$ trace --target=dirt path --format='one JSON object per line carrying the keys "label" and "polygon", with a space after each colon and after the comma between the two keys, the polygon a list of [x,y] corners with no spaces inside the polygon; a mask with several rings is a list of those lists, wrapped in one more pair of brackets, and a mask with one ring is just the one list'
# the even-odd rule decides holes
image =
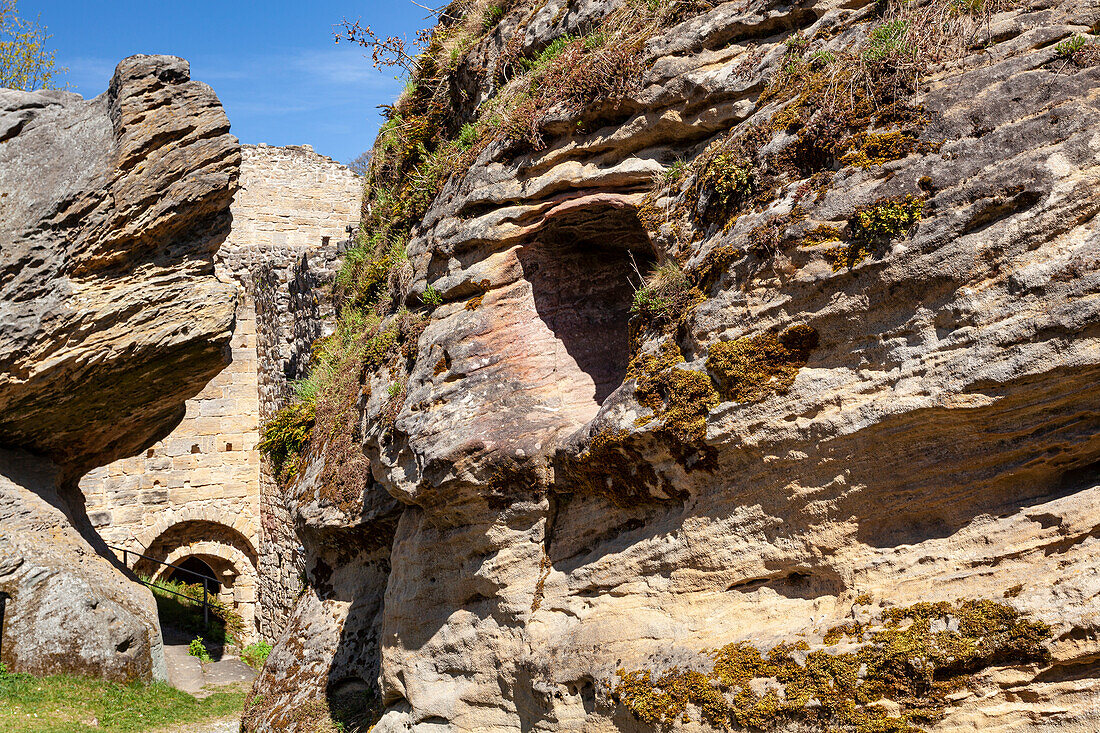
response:
{"label": "dirt path", "polygon": [[236,685],[244,686],[250,684],[257,674],[255,670],[235,656],[225,655],[216,661],[204,664],[188,653],[188,640],[186,636],[165,626],[163,630],[169,685],[200,698],[208,695],[220,688]]}
{"label": "dirt path", "polygon": [[236,718],[227,719],[212,721],[207,721],[200,723],[187,723],[175,727],[158,729],[149,733],[239,733],[240,721]]}

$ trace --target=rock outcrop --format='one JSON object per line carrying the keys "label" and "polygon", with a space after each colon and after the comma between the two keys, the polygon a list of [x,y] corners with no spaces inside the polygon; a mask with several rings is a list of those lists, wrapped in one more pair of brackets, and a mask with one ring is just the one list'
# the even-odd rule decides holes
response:
{"label": "rock outcrop", "polygon": [[[444,19],[439,69],[454,43],[451,102],[463,122],[514,117],[442,186],[411,231],[407,265],[389,282],[397,303],[439,303],[420,333],[393,315],[379,328],[413,344],[396,361],[365,357],[362,382],[350,386],[356,452],[347,452],[326,422],[286,490],[307,552],[309,585],[256,686],[245,730],[306,730],[314,719],[301,711],[377,705],[377,731],[738,729],[937,730],[1084,730],[1095,726],[1100,677],[1100,543],[1100,185],[1100,66],[1091,35],[1100,11],[1090,2],[950,3],[548,1],[510,4],[502,17],[486,13],[487,36],[467,42],[477,24]],[[599,45],[637,16],[650,24],[641,44]],[[540,94],[570,71],[584,76],[539,108]],[[334,467],[355,464],[361,480],[353,487]],[[385,131],[374,164],[396,147]],[[519,102],[495,104],[521,84]],[[643,288],[636,274],[661,265]]]}
{"label": "rock outcrop", "polygon": [[76,671],[118,679],[164,677],[159,626],[151,593],[127,579],[88,522],[76,481],[89,469],[138,452],[168,433],[183,416],[183,403],[224,367],[233,314],[234,288],[214,277],[213,255],[230,228],[229,206],[237,185],[240,152],[221,105],[210,87],[190,79],[187,62],[174,57],[134,56],[119,63],[107,93],[89,101],[69,92],[0,90],[0,440],[0,590],[7,593],[2,660],[10,669],[40,673]]}

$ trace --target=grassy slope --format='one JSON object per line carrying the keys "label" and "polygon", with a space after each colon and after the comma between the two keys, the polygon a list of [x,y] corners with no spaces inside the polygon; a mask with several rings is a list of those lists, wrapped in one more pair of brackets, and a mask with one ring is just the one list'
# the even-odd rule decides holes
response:
{"label": "grassy slope", "polygon": [[[0,730],[10,733],[140,733],[167,726],[240,716],[245,696],[243,691],[219,692],[201,700],[161,683],[124,685],[75,676],[63,675],[40,678],[19,674],[11,675],[0,672]],[[88,725],[94,719],[99,722],[97,726]]]}

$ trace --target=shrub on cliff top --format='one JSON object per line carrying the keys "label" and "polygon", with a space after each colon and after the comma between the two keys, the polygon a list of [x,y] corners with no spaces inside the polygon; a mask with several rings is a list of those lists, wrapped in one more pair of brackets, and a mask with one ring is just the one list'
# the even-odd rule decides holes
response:
{"label": "shrub on cliff top", "polygon": [[53,77],[68,70],[55,66],[55,52],[45,46],[51,37],[37,20],[29,20],[19,16],[16,0],[0,0],[0,87],[29,91],[54,88]]}

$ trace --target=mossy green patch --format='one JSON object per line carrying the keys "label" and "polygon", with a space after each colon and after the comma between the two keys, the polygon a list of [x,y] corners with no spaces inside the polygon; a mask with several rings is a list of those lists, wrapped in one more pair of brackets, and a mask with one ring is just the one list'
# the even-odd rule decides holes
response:
{"label": "mossy green patch", "polygon": [[851,269],[866,260],[873,255],[876,247],[908,234],[923,218],[925,203],[923,199],[910,195],[902,197],[880,199],[870,206],[858,209],[848,221],[847,243],[830,248],[823,253],[835,273],[845,268]]}
{"label": "mossy green patch", "polygon": [[850,142],[848,148],[840,160],[843,165],[867,168],[884,164],[888,162],[904,158],[918,148],[919,137],[917,131],[912,129],[881,132],[860,132]]}
{"label": "mossy green patch", "polygon": [[806,246],[813,246],[833,241],[839,241],[841,237],[841,232],[839,228],[829,225],[819,225],[806,232],[802,239],[801,245]]}
{"label": "mossy green patch", "polygon": [[631,433],[625,430],[602,429],[591,437],[585,449],[578,456],[562,458],[559,486],[568,487],[580,494],[604,496],[618,506],[628,507],[651,499],[650,487],[659,485],[658,479],[652,468],[633,444]]}
{"label": "mossy green patch", "polygon": [[920,198],[909,194],[904,197],[880,199],[870,206],[857,210],[849,220],[849,236],[851,240],[871,243],[890,240],[904,235],[920,221],[924,212],[925,202]]}
{"label": "mossy green patch", "polygon": [[[777,730],[794,723],[849,733],[920,733],[917,724],[931,724],[942,718],[949,694],[966,685],[970,675],[992,665],[1044,663],[1050,656],[1044,645],[1052,636],[1049,626],[1027,618],[1010,606],[987,600],[961,600],[954,603],[922,603],[886,611],[875,625],[846,624],[826,632],[831,644],[846,636],[856,645],[855,650],[836,653],[821,649],[811,651],[805,641],[778,645],[765,654],[750,642],[733,643],[711,653],[709,671],[670,669],[656,676],[650,670],[618,671],[619,682],[612,691],[612,697],[642,721],[662,730],[693,716],[714,727],[725,730],[735,726],[757,730]],[[891,716],[879,702],[885,699],[897,704],[902,714]],[[776,687],[761,693],[751,682],[773,680]]]}
{"label": "mossy green patch", "polygon": [[738,402],[753,402],[775,393],[785,393],[793,382],[800,368],[805,365],[811,350],[817,346],[818,334],[812,327],[802,324],[788,328],[780,334],[770,332],[726,342],[719,342],[711,345],[705,366],[718,384],[721,398]]}
{"label": "mossy green patch", "polygon": [[662,421],[661,430],[670,434],[683,444],[701,441],[706,435],[706,419],[709,411],[719,403],[718,395],[709,376],[705,373],[678,368],[685,359],[673,340],[668,340],[661,347],[658,353],[638,355],[631,363],[627,376],[636,380],[635,395],[639,402],[653,412],[653,417],[639,419],[643,425],[654,419]]}
{"label": "mossy green patch", "polygon": [[755,177],[752,163],[731,153],[719,153],[706,162],[698,179],[696,193],[701,203],[696,212],[700,224],[715,223],[725,224],[752,193]]}
{"label": "mossy green patch", "polygon": [[261,438],[257,446],[258,450],[271,461],[276,479],[283,482],[290,480],[297,471],[299,459],[308,442],[315,423],[316,403],[312,400],[291,403],[279,410],[264,426]]}
{"label": "mossy green patch", "polygon": [[728,245],[723,245],[709,251],[688,275],[701,292],[707,291],[716,284],[733,263],[744,255],[744,250]]}

